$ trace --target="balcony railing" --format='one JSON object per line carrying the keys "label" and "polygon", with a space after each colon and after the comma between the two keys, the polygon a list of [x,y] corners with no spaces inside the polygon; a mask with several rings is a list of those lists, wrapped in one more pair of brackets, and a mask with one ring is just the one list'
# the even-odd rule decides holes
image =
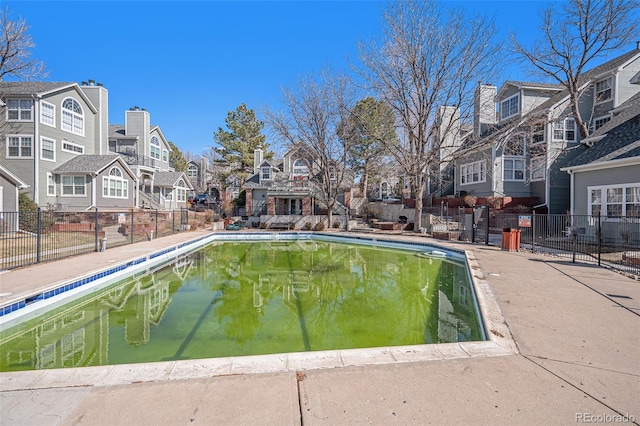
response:
{"label": "balcony railing", "polygon": [[135,150],[127,148],[119,148],[115,153],[122,156],[127,165],[140,166],[144,166],[152,168],[159,168],[161,164],[159,159],[155,159],[150,157],[138,154]]}

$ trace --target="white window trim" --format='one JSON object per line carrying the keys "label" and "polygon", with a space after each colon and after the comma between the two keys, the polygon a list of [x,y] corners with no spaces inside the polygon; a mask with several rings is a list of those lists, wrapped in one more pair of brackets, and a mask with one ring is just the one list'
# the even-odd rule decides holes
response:
{"label": "white window trim", "polygon": [[[40,140],[40,158],[42,161],[55,162],[56,162],[56,140],[51,138],[45,137],[41,137]],[[44,140],[52,142],[53,148],[53,159],[49,159],[44,157],[43,155],[44,147]]]}
{"label": "white window trim", "polygon": [[[6,121],[9,122],[29,122],[33,121],[33,117],[34,117],[33,113],[34,109],[34,103],[32,99],[24,98],[10,98],[12,99],[8,99],[5,101],[6,117]],[[9,113],[10,109],[8,104],[10,100],[15,100],[22,101],[26,100],[30,101],[31,107],[30,109],[31,113],[31,118],[29,119],[22,119],[20,118],[22,109],[18,108],[18,118],[16,119],[10,119],[9,117]]]}
{"label": "white window trim", "polygon": [[[503,156],[501,157],[502,161],[502,180],[506,182],[524,182],[525,180],[526,173],[525,166],[526,162],[524,156]],[[506,179],[505,176],[505,160],[519,160],[521,161],[523,165],[522,172],[522,178],[520,179],[516,179],[515,177],[511,179]],[[513,169],[514,171],[517,169]]]}
{"label": "white window trim", "polygon": [[626,198],[626,189],[628,188],[640,186],[640,182],[633,183],[626,183],[597,186],[587,186],[587,212],[589,216],[593,216],[592,201],[591,194],[593,190],[601,190],[601,200],[600,206],[601,208],[600,217],[605,218],[610,221],[614,221],[625,220],[618,217],[608,217],[607,207],[609,203],[607,203],[607,195],[608,189],[615,188],[623,188],[622,201],[622,216],[626,217],[627,214],[626,209],[627,205]]}
{"label": "white window trim", "polygon": [[[129,199],[129,180],[123,178],[124,174],[120,168],[115,166],[110,169],[109,174],[103,177],[103,198],[118,199]],[[119,196],[117,195],[116,190],[117,189],[115,185],[116,182],[120,182],[122,186],[121,187],[121,195]],[[116,168],[120,171],[121,176],[112,176],[110,171]],[[114,184],[114,195],[110,195],[111,184]]]}
{"label": "white window trim", "polygon": [[[272,171],[270,167],[266,166],[262,167],[260,167],[260,181],[264,181],[263,180],[267,181],[272,179]],[[266,170],[266,174],[265,172]]]}
{"label": "white window trim", "polygon": [[[23,134],[11,134],[6,136],[6,142],[5,159],[34,159],[34,139],[33,135]],[[21,153],[22,149],[22,138],[31,138],[31,156],[24,156],[20,155],[16,156],[9,156],[9,139],[16,137],[20,138],[20,142],[19,153]]]}
{"label": "white window trim", "polygon": [[[61,145],[61,150],[65,152],[71,153],[77,155],[84,154],[84,146],[71,142],[62,140]],[[65,149],[65,144],[67,144],[71,146],[80,148],[82,152],[78,152],[73,150]]]}
{"label": "white window trim", "polygon": [[[40,123],[47,126],[55,128],[56,126],[56,105],[49,103],[50,102],[41,101],[40,110]],[[44,115],[43,114],[44,110],[43,106],[45,106],[45,105],[52,108],[53,111],[52,114],[53,123],[51,124],[43,120]]]}
{"label": "white window trim", "polygon": [[[65,132],[82,136],[86,135],[85,134],[85,117],[84,110],[80,104],[75,98],[71,97],[66,97],[68,98],[63,99],[61,103],[61,129]],[[67,99],[70,99],[77,103],[82,111],[82,115],[74,111],[67,109],[62,106]],[[72,117],[71,130],[69,130],[64,128],[64,114],[66,113],[71,114]],[[75,128],[73,118],[80,118],[82,121],[82,127],[80,132],[74,131]]]}
{"label": "white window trim", "polygon": [[[546,178],[546,157],[545,155],[541,155],[539,156],[533,157],[531,158],[531,162],[530,181],[544,181]],[[534,171],[538,169],[537,168],[533,166],[535,162],[539,162],[541,163],[540,167],[542,171],[542,176],[540,177],[535,177],[534,175]]]}
{"label": "white window trim", "polygon": [[162,149],[162,161],[166,163],[170,162],[169,161],[169,155],[168,150],[164,149]]}
{"label": "white window trim", "polygon": [[[46,183],[47,191],[47,196],[56,196],[56,190],[55,175],[54,177],[52,173],[48,173],[46,174],[47,184]],[[49,191],[50,187],[49,183],[50,179],[53,179],[53,192],[51,192]]]}
{"label": "white window trim", "polygon": [[[604,126],[608,122],[611,120],[612,116],[612,114],[607,114],[597,117],[595,117],[592,121],[592,131],[595,131]],[[596,122],[600,120],[606,119],[606,118],[610,119],[608,120],[601,126],[597,128],[596,127]]]}
{"label": "white window trim", "polygon": [[[558,141],[575,142],[577,138],[577,126],[574,117],[565,117],[564,119],[556,121],[552,123],[552,141]],[[566,132],[572,130],[567,128],[567,121],[573,122],[573,126],[574,138],[572,139],[566,139]],[[562,130],[562,138],[555,138],[555,130]],[[556,126],[562,123],[562,129]]]}
{"label": "white window trim", "polygon": [[[511,96],[507,98],[500,101],[500,121],[503,121],[515,116],[519,114],[520,112],[520,94],[518,93],[516,94]],[[503,115],[503,106],[506,102],[507,103],[513,99],[513,98],[517,98],[517,108],[516,112],[510,115],[506,116]]]}
{"label": "white window trim", "polygon": [[[614,97],[613,77],[608,77],[597,81],[594,85],[594,104],[596,105],[604,103],[613,101]],[[598,96],[597,87],[598,83],[602,82],[604,81],[609,81],[609,83],[610,97],[605,100],[598,101]]]}
{"label": "white window trim", "polygon": [[74,194],[64,194],[64,178],[66,177],[70,177],[74,178],[79,176],[77,175],[62,175],[60,179],[61,189],[60,197],[71,198],[86,198],[87,196],[86,185],[86,178],[85,176],[81,176],[84,180],[83,189],[84,187],[84,193],[82,194],[76,194],[75,191],[76,185],[74,184],[73,186],[74,190]]}
{"label": "white window trim", "polygon": [[[462,164],[460,167],[460,185],[463,186],[477,184],[486,182],[486,176],[487,172],[486,165],[486,160],[480,160],[474,162]],[[462,182],[463,176],[469,175],[473,176],[473,168],[475,164],[479,164],[480,169],[479,174],[479,180],[473,181]],[[467,169],[471,169],[469,174],[467,173]]]}

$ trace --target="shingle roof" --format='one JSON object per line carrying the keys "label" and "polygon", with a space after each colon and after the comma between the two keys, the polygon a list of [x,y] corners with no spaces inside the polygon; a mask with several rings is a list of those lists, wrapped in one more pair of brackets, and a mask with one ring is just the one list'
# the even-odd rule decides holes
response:
{"label": "shingle roof", "polygon": [[601,162],[633,157],[640,154],[640,103],[633,108],[634,113],[631,117],[627,116],[626,120],[610,130],[600,141],[566,164],[563,168],[568,168],[592,163]]}
{"label": "shingle roof", "polygon": [[118,155],[78,155],[53,170],[53,172],[60,173],[98,173],[118,158]]}
{"label": "shingle roof", "polygon": [[73,82],[0,82],[0,96],[11,95],[29,95],[47,92],[74,84]]}
{"label": "shingle roof", "polygon": [[[108,131],[108,137],[111,138],[122,138],[126,136],[125,130],[125,126],[123,125],[117,125],[109,124]],[[133,139],[136,136],[132,136]]]}
{"label": "shingle roof", "polygon": [[634,116],[637,115],[640,108],[640,92],[638,92],[619,107],[617,109],[619,113],[613,116],[611,120],[591,134],[590,136],[583,141],[587,142],[590,140],[599,138],[603,135],[607,134],[610,130],[618,126]]}
{"label": "shingle roof", "polygon": [[154,186],[171,187],[175,185],[177,181],[181,178],[185,181],[185,184],[189,185],[188,180],[183,172],[156,172],[154,175]]}

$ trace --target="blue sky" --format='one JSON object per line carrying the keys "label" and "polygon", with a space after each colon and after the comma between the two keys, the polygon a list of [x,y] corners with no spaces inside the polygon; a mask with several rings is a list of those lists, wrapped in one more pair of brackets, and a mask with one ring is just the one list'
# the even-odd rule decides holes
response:
{"label": "blue sky", "polygon": [[[337,70],[347,69],[347,60],[357,63],[356,44],[379,34],[384,2],[370,1],[125,1],[0,1],[0,5],[9,7],[13,17],[25,18],[36,46],[32,56],[45,62],[50,74],[44,81],[84,81],[91,79],[102,83],[109,90],[109,119],[112,124],[124,124],[124,111],[135,105],[150,111],[152,123],[160,126],[165,136],[183,151],[199,154],[214,143],[213,132],[225,125],[226,114],[244,102],[261,118],[264,108],[280,109],[281,87],[293,87],[300,76],[318,72],[328,64]],[[464,0],[445,2],[453,6],[461,6],[473,13],[494,17],[501,36],[506,38],[509,32],[515,32],[520,39],[528,40],[537,35],[540,9],[549,4],[547,0],[495,1]],[[529,79],[523,69],[514,65],[505,69],[500,82],[509,79]]]}

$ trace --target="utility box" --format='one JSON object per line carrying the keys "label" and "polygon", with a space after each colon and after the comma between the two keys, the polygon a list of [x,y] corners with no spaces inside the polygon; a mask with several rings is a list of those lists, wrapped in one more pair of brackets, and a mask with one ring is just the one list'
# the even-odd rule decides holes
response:
{"label": "utility box", "polygon": [[516,228],[502,228],[502,242],[501,249],[507,251],[519,251],[520,241],[520,230]]}

